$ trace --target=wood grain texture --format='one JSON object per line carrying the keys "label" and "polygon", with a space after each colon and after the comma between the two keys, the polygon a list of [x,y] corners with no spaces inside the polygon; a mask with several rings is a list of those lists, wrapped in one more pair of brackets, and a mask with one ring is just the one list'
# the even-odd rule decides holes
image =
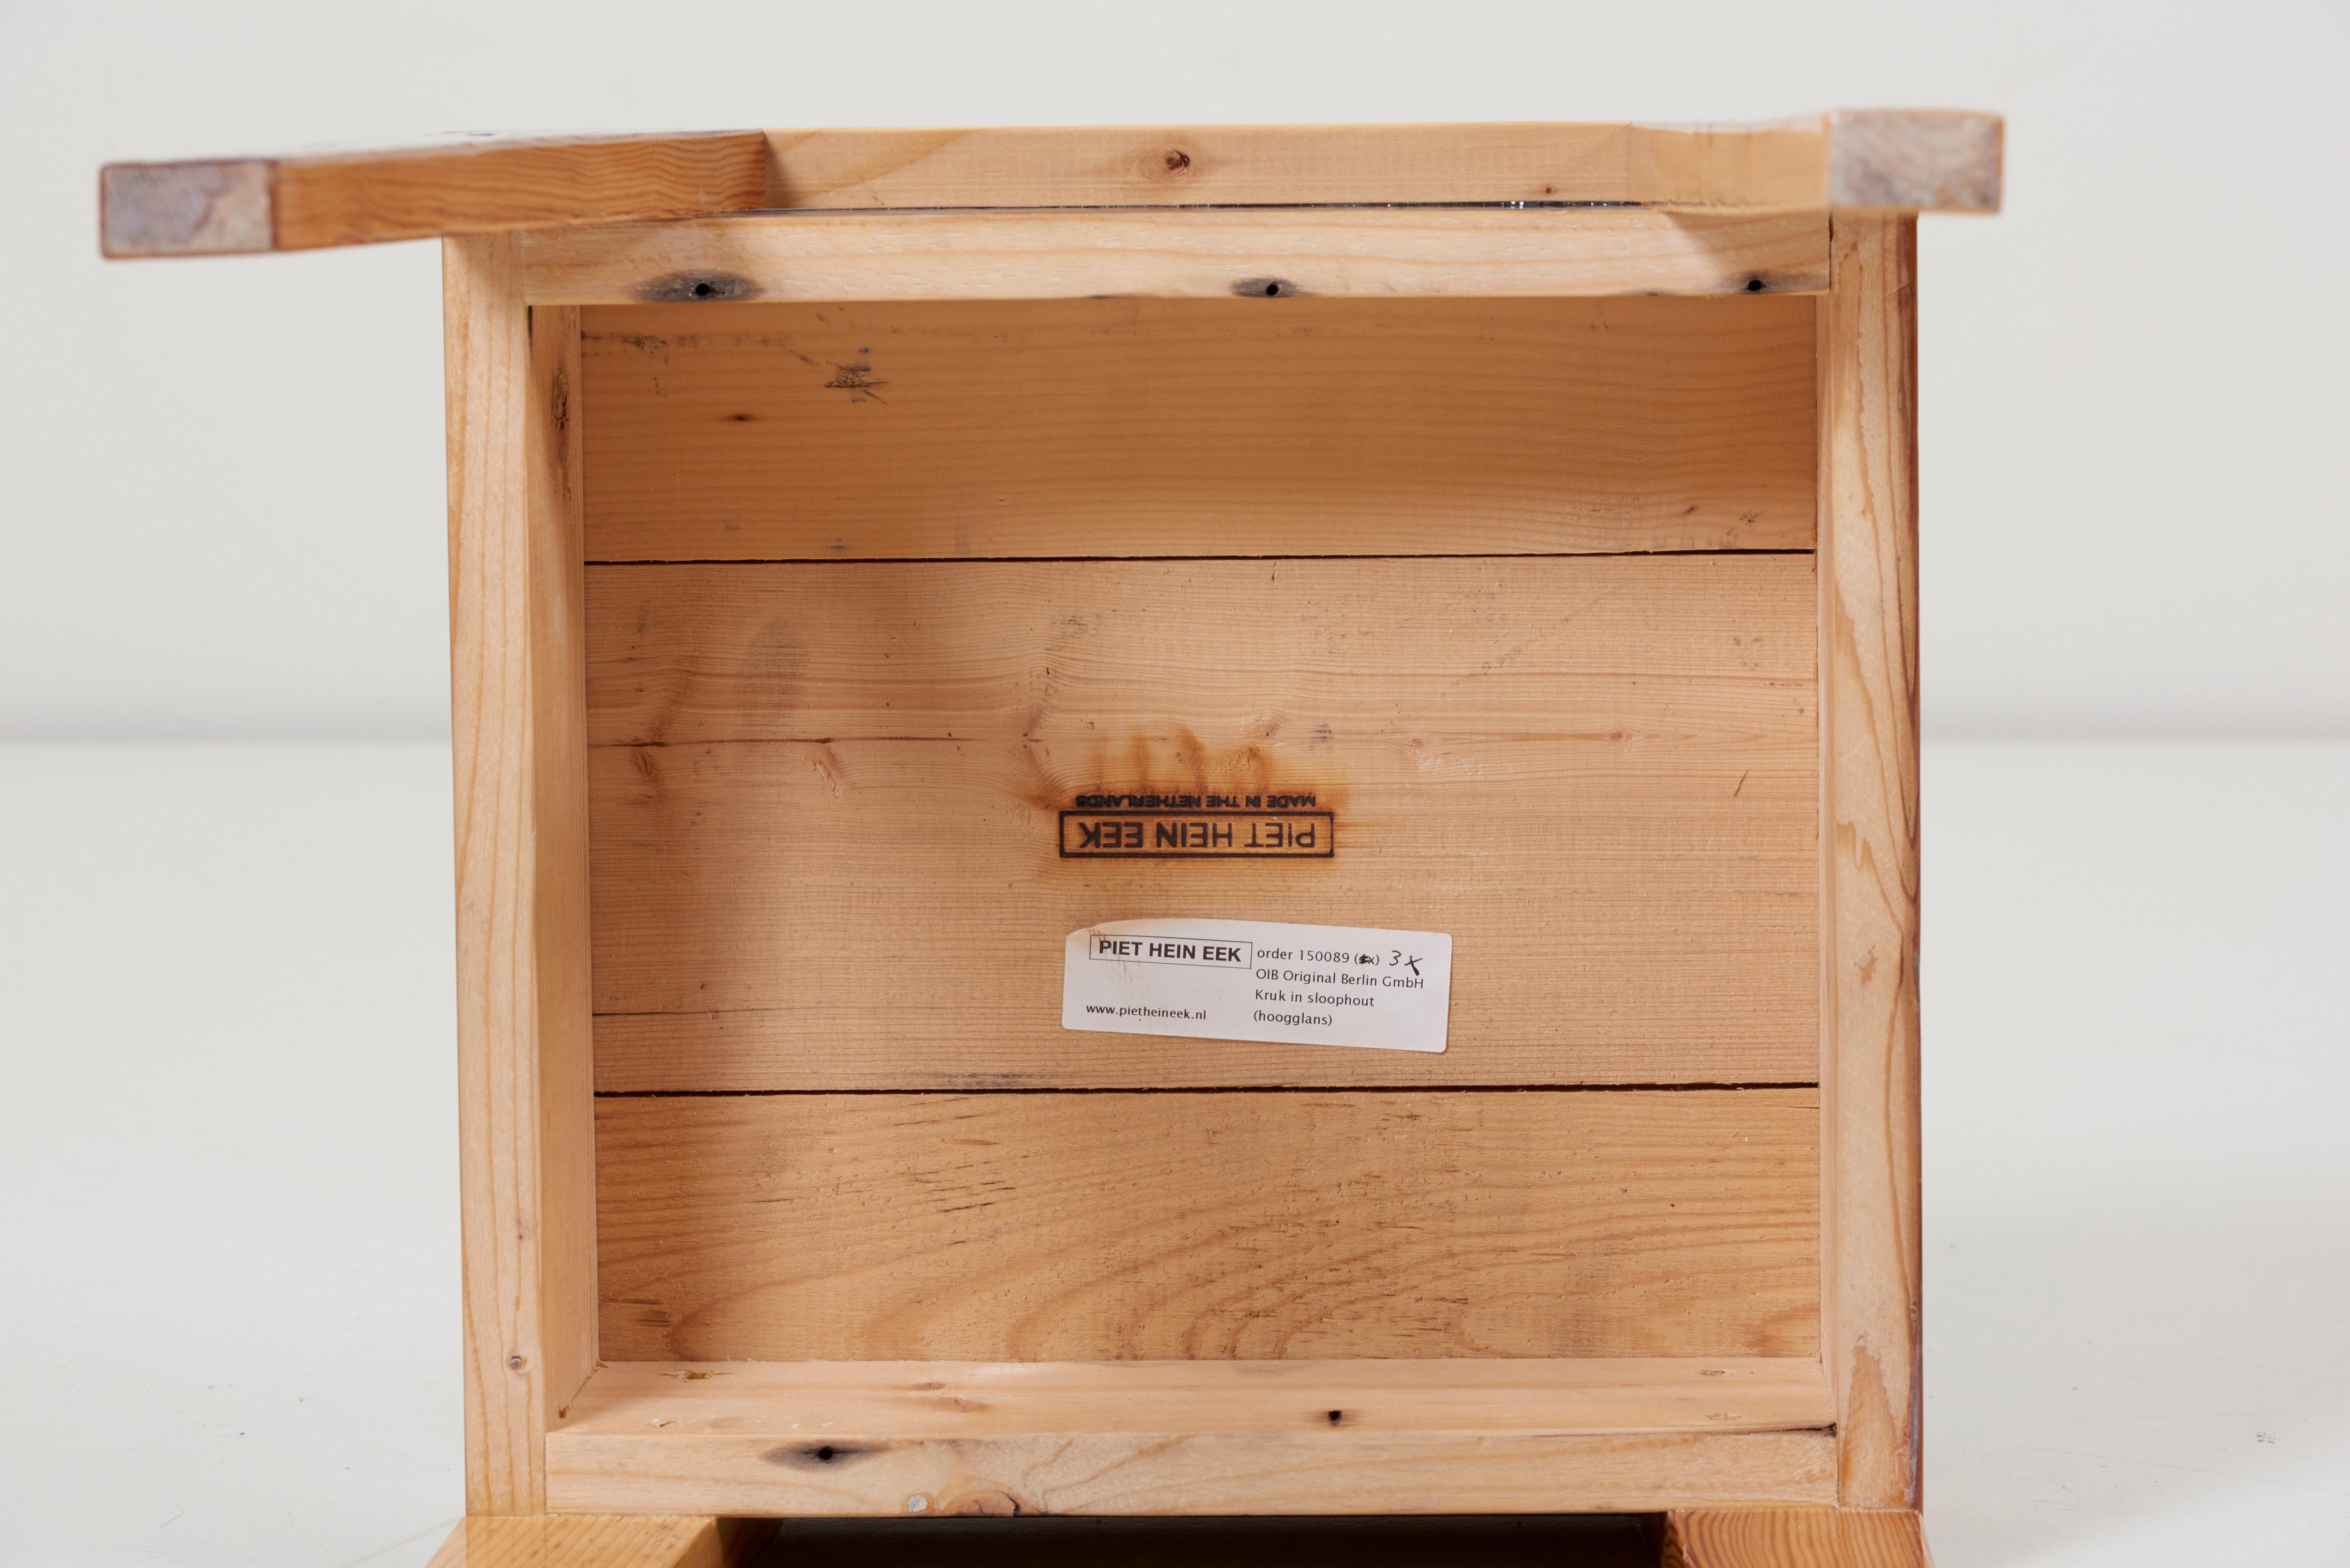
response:
{"label": "wood grain texture", "polygon": [[621,1359],[1073,1359],[1814,1355],[1818,1322],[1816,1096],[1811,1089],[1623,1093],[1359,1093],[792,1096],[599,1098],[597,1117],[603,1347]]}
{"label": "wood grain texture", "polygon": [[689,1507],[769,1516],[1159,1515],[1351,1515],[1649,1512],[1695,1501],[1731,1507],[1825,1502],[1835,1491],[1833,1437],[1820,1432],[1580,1435],[1348,1432],[1343,1426],[1316,1433],[1035,1434],[869,1443],[777,1440],[762,1434],[714,1433],[550,1436],[550,1497],[558,1508],[624,1511]]}
{"label": "wood grain texture", "polygon": [[[1825,206],[1837,151],[1882,148],[1916,120],[1908,140],[1920,145],[1889,165],[1905,171],[1898,205],[1974,207],[1980,186],[1938,173],[1932,139],[1952,121],[1999,124],[1994,116],[1877,109],[1748,126],[1675,127],[1609,123],[770,130],[769,205],[816,208],[1578,202],[1679,207],[1802,208]],[[1978,145],[1960,139],[1941,149],[1942,161],[1970,168]]]}
{"label": "wood grain texture", "polygon": [[1866,1511],[1826,1509],[1778,1509],[1774,1510],[1675,1511],[1666,1520],[1665,1568],[1930,1568],[1918,1514],[1908,1511]]}
{"label": "wood grain texture", "polygon": [[1823,483],[1821,539],[1824,1034],[1825,1345],[1839,1406],[1842,1503],[1855,1509],[1915,1508],[1919,1498],[1920,1363],[1918,636],[1915,225],[1908,218],[1837,214],[1835,289],[1822,325]]}
{"label": "wood grain texture", "polygon": [[[283,250],[397,239],[663,219],[755,209],[1093,208],[1507,203],[1630,204],[1703,214],[1741,208],[1771,214],[1841,206],[1991,211],[2000,203],[2001,120],[1977,112],[1852,110],[1753,126],[1679,127],[1599,124],[792,130],[453,140],[435,145],[289,156],[108,165],[100,173],[101,247],[110,257]],[[638,241],[607,235],[597,245],[618,252]]]}
{"label": "wood grain texture", "polygon": [[527,246],[525,291],[535,302],[607,305],[683,299],[702,302],[1053,299],[1109,296],[1246,298],[1260,306],[1295,296],[1590,296],[1807,292],[1825,286],[1825,213],[1665,213],[1647,211],[1294,207],[1273,209],[765,214],[553,231],[534,236]]}
{"label": "wood grain texture", "polygon": [[458,958],[457,983],[464,1293],[466,1449],[469,1512],[537,1513],[543,1505],[543,1437],[546,1422],[583,1381],[596,1360],[584,655],[577,425],[570,413],[578,365],[576,312],[528,310],[516,290],[520,261],[510,238],[450,241],[444,253]]}
{"label": "wood grain texture", "polygon": [[[893,564],[590,567],[589,601],[598,1078],[605,1091],[1384,1084],[1810,1083],[1817,1070],[1815,594],[1809,556],[1774,555],[1485,560]],[[1097,921],[1160,913],[1442,930],[1456,938],[1450,1050],[1440,1054],[1097,1034],[1060,1028],[1060,955],[1066,934]],[[1061,859],[1056,814],[1087,791],[1306,791],[1336,814],[1336,855],[1307,863]]]}
{"label": "wood grain texture", "polygon": [[1549,1432],[1560,1434],[1809,1430],[1830,1427],[1835,1414],[1819,1363],[1809,1359],[1575,1358],[1555,1360],[1495,1359],[1048,1362],[619,1362],[600,1367],[576,1398],[560,1429],[569,1437],[729,1433],[807,1440],[807,1433],[850,1433],[858,1441],[970,1438],[1023,1433],[1324,1432]]}
{"label": "wood grain texture", "polygon": [[561,1516],[472,1517],[462,1522],[436,1552],[427,1568],[744,1568],[775,1532],[771,1521],[668,1515],[629,1517],[573,1514]]}
{"label": "wood grain texture", "polygon": [[591,560],[1467,554],[1811,548],[1816,529],[1816,347],[1813,301],[1766,297],[1733,300],[1421,302],[1408,308],[1359,301],[1075,301],[993,305],[673,306],[584,310],[588,551]]}
{"label": "wood grain texture", "polygon": [[433,236],[479,234],[579,223],[655,219],[757,207],[765,196],[764,138],[754,131],[640,136],[452,140],[437,145],[257,159],[108,165],[100,175],[101,250],[114,257],[295,250]]}

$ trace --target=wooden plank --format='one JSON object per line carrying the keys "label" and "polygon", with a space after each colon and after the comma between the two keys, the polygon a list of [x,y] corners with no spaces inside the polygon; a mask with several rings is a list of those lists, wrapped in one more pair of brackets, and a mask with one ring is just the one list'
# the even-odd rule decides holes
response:
{"label": "wooden plank", "polygon": [[1047,1362],[618,1362],[598,1369],[559,1428],[566,1437],[727,1432],[807,1441],[809,1433],[852,1432],[862,1441],[976,1438],[1020,1433],[1284,1432],[1544,1431],[1558,1434],[1812,1430],[1832,1426],[1835,1412],[1819,1363],[1809,1359],[1575,1358],[1556,1360],[1494,1359]]}
{"label": "wooden plank", "polygon": [[1018,1434],[978,1438],[777,1443],[772,1436],[727,1433],[550,1436],[550,1496],[557,1507],[620,1511],[691,1507],[776,1516],[1151,1515],[1355,1515],[1652,1512],[1691,1501],[1730,1507],[1822,1502],[1834,1493],[1834,1439],[1825,1432],[1578,1435],[1351,1432],[1342,1427],[1323,1431],[1272,1434]]}
{"label": "wooden plank", "polygon": [[[1809,1083],[1817,1070],[1815,592],[1806,555],[1409,561],[1037,562],[591,567],[589,582],[598,1085],[606,1091],[1385,1084]],[[1456,939],[1450,1050],[1440,1054],[1096,1034],[1060,1028],[1060,950],[1068,931],[1153,912],[1446,931]],[[1057,814],[1094,793],[1310,793],[1336,815],[1336,855],[1310,862],[1063,859]]]}
{"label": "wooden plank", "polygon": [[1052,299],[1116,296],[1276,300],[1302,296],[1585,296],[1806,292],[1825,286],[1825,213],[1820,211],[1694,214],[1618,210],[1295,208],[772,214],[549,231],[528,242],[526,290],[533,301],[567,303]]}
{"label": "wooden plank", "polygon": [[1213,1358],[1815,1355],[1817,1326],[1817,1094],[1797,1091],[764,1096],[599,1098],[597,1116],[603,1345],[616,1358],[1073,1360]]}
{"label": "wooden plank", "polygon": [[1664,1559],[1666,1568],[1930,1568],[1918,1514],[1909,1511],[1859,1511],[1825,1509],[1778,1509],[1774,1510],[1675,1511],[1667,1518]]}
{"label": "wooden plank", "polygon": [[770,130],[769,205],[802,208],[876,208],[1557,202],[1626,202],[1679,207],[1787,208],[1852,204],[1856,193],[1883,198],[1860,204],[1991,211],[1999,203],[1999,124],[1995,115],[1872,109],[1751,126],[1678,127],[1610,123]]}
{"label": "wooden plank", "polygon": [[457,980],[469,1512],[534,1513],[543,1507],[543,1430],[595,1364],[591,1031],[588,971],[586,754],[577,427],[569,411],[578,375],[577,313],[528,310],[518,295],[519,256],[510,238],[451,241],[444,250],[458,952]]}
{"label": "wooden plank", "polygon": [[571,1514],[563,1516],[472,1517],[463,1521],[437,1551],[427,1568],[743,1568],[775,1532],[773,1521],[663,1515],[631,1517]]}
{"label": "wooden plank", "polygon": [[583,311],[591,560],[1467,554],[1811,548],[1816,524],[1816,345],[1812,300],[1439,301],[1401,307],[1364,301],[1076,301],[987,305],[673,306]]}
{"label": "wooden plank", "polygon": [[1875,207],[1993,212],[2000,203],[2002,124],[1996,116],[1950,111],[1860,110],[1754,126],[1658,127],[1609,123],[1326,127],[1065,128],[663,133],[651,135],[467,139],[416,147],[107,166],[101,172],[101,249],[110,256],[239,253],[680,217],[758,208],[1185,207],[1524,202],[1632,204],[1690,210]]}
{"label": "wooden plank", "polygon": [[[669,1495],[723,1499],[728,1508],[904,1515],[917,1495],[930,1517],[983,1511],[1200,1512],[1343,1512],[1334,1483],[1365,1512],[1641,1506],[1650,1495],[1627,1487],[1629,1465],[1644,1458],[1675,1473],[1673,1496],[1749,1490],[1819,1501],[1833,1489],[1823,1433],[1831,1410],[1817,1364],[1800,1360],[1585,1360],[1555,1361],[1370,1361],[1045,1363],[620,1363],[599,1370],[549,1440],[551,1491],[561,1506],[619,1508]],[[1798,1433],[1800,1441],[1759,1450],[1721,1443],[1725,1436],[1764,1432]],[[1070,1444],[1104,1467],[1106,1486],[1055,1456]],[[1375,1466],[1372,1486],[1349,1486],[1341,1477],[1348,1465]],[[1701,1447],[1654,1439],[1703,1432]]]}
{"label": "wooden plank", "polygon": [[765,196],[765,139],[755,131],[664,135],[467,139],[419,147],[321,152],[298,156],[109,165],[101,171],[101,249],[111,257],[288,251],[440,235],[480,234],[578,223],[657,219],[758,207]]}
{"label": "wooden plank", "polygon": [[1836,287],[1822,322],[1822,492],[1821,558],[1824,1037],[1825,1344],[1838,1400],[1843,1504],[1855,1509],[1915,1508],[1918,1501],[1921,1410],[1918,949],[1918,876],[1915,221],[1841,213],[1835,220]]}
{"label": "wooden plank", "polygon": [[1898,109],[1835,111],[1825,117],[1829,143],[1826,204],[1833,209],[1887,209],[1996,213],[2001,207],[2003,170],[2003,121],[1997,116],[1973,112]]}

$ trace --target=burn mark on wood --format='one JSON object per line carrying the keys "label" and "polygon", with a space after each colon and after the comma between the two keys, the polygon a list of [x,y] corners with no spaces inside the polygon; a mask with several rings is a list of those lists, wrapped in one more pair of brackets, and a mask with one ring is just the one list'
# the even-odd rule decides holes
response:
{"label": "burn mark on wood", "polygon": [[1294,297],[1305,292],[1293,281],[1276,277],[1256,276],[1239,279],[1232,286],[1232,293],[1240,297]]}
{"label": "burn mark on wood", "polygon": [[667,275],[645,282],[636,288],[637,297],[647,302],[684,302],[740,301],[756,298],[764,291],[754,280],[739,275],[712,271],[685,271]]}

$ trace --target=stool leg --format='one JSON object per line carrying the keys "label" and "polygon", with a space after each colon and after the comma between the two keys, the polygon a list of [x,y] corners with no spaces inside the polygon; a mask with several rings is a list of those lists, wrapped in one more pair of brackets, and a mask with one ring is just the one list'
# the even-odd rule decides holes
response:
{"label": "stool leg", "polygon": [[461,1522],[430,1563],[429,1568],[743,1568],[775,1532],[773,1521],[723,1520],[705,1517],[558,1515],[555,1516],[473,1516]]}
{"label": "stool leg", "polygon": [[1918,1514],[1909,1511],[1868,1511],[1824,1509],[1681,1511],[1667,1515],[1662,1561],[1666,1568],[1931,1568]]}

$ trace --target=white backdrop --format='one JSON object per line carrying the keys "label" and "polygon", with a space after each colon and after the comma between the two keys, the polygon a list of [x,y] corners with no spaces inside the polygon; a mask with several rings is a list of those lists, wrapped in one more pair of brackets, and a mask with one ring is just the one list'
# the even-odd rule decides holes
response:
{"label": "white backdrop", "polygon": [[2010,115],[2010,208],[1999,219],[1929,219],[1922,240],[1927,713],[1936,734],[2350,734],[2350,147],[2339,109],[2350,67],[2350,8],[2334,0],[2180,5],[1528,4],[1384,5],[1357,0],[806,5],[413,0],[395,5],[7,4],[0,9],[0,130],[11,152],[0,286],[12,305],[0,405],[0,732],[11,736],[435,736],[446,727],[437,250],[412,244],[275,258],[101,265],[94,240],[94,171],[104,159],[230,154],[442,130],[916,124],[1765,118],[1838,105],[1954,105]]}

